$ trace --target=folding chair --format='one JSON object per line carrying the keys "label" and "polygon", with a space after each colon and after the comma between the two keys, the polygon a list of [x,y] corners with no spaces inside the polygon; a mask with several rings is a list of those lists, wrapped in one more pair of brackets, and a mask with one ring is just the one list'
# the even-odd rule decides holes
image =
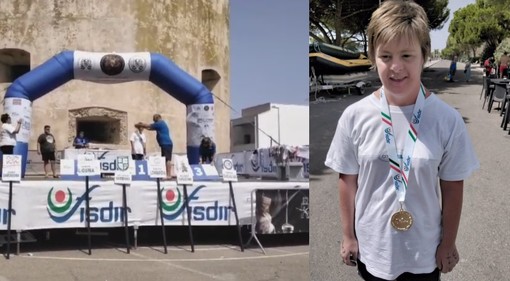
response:
{"label": "folding chair", "polygon": [[[510,84],[507,84],[507,94],[504,102],[503,103],[504,114],[502,120],[502,122],[500,126],[501,128],[502,126],[503,130],[507,130],[507,126],[510,120],[510,112],[509,114],[510,108]],[[509,133],[510,135],[510,131],[509,129]]]}
{"label": "folding chair", "polygon": [[494,102],[498,102],[501,110],[501,103],[505,100],[507,92],[507,89],[506,84],[494,84],[495,86],[495,88],[492,94],[490,95],[488,107],[488,112],[490,113]]}
{"label": "folding chair", "polygon": [[500,116],[503,116],[505,112],[505,109],[506,105],[509,92],[509,84],[506,84],[505,86],[506,90],[506,94],[505,97],[504,97],[501,105]]}
{"label": "folding chair", "polygon": [[[484,84],[485,94],[484,102],[483,103],[482,108],[483,110],[487,101],[490,97],[491,93],[495,88],[495,87],[491,82],[492,75],[490,76],[486,76],[484,80]],[[482,92],[483,94],[483,89]]]}

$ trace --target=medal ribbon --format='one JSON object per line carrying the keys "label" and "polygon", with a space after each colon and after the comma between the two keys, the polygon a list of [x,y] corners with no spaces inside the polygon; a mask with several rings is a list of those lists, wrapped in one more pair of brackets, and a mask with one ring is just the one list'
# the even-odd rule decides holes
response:
{"label": "medal ribbon", "polygon": [[408,185],[408,178],[411,167],[412,157],[416,141],[418,137],[418,130],[423,113],[423,109],[425,102],[425,97],[426,93],[422,84],[420,84],[420,90],[414,107],[405,142],[403,153],[401,157],[398,156],[391,115],[389,106],[386,98],[384,94],[384,87],[382,87],[380,93],[381,113],[382,117],[384,138],[386,143],[386,147],[388,154],[390,169],[390,173],[393,179],[394,184],[398,199],[401,204],[405,201],[406,192]]}

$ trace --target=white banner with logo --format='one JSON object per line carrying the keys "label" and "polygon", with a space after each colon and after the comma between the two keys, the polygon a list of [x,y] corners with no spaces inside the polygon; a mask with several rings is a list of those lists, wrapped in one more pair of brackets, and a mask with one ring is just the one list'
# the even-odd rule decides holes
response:
{"label": "white banner with logo", "polygon": [[[12,229],[18,230],[86,227],[85,220],[86,216],[85,205],[85,181],[26,181],[15,185],[13,189],[13,204]],[[192,225],[235,225],[234,215],[229,208],[229,183],[215,182],[196,182],[187,188],[190,202]],[[112,181],[102,182],[90,181],[89,187],[91,227],[119,227],[123,225],[122,188]],[[133,181],[127,191],[128,217],[128,224],[141,226],[158,225],[159,221],[157,205],[157,186],[155,181]],[[257,189],[292,189],[298,186],[302,188],[309,188],[308,182],[237,182],[234,191],[241,225],[247,225],[252,223],[251,213],[255,206],[256,201],[252,197],[252,192]],[[175,182],[162,181],[161,185],[163,204],[163,214],[166,225],[187,225],[186,210],[184,206],[183,186],[177,186]],[[0,230],[7,230],[7,223],[8,193],[9,187],[8,183],[0,183]]]}
{"label": "white banner with logo", "polygon": [[234,167],[232,159],[226,158],[227,159],[222,159],[223,163],[222,173],[222,177],[224,182],[238,182],[237,173]]}
{"label": "white banner with logo", "polygon": [[129,82],[127,81],[141,80],[146,81],[149,79],[151,67],[151,58],[149,52],[129,53],[102,53],[75,51],[74,54],[74,78],[79,80],[92,81],[98,83],[118,83],[124,81]]}
{"label": "white banner with logo", "polygon": [[223,159],[231,159],[233,163],[234,169],[235,169],[237,174],[243,175],[247,173],[246,171],[245,164],[245,156],[246,152],[235,152],[233,153],[223,153],[215,155],[214,159],[215,163],[214,163],[217,170],[221,170],[223,166]]}
{"label": "white banner with logo", "polygon": [[[256,154],[254,151],[248,151],[232,153],[221,153],[215,156],[215,165],[218,170],[222,170],[223,159],[229,158],[232,159],[234,167],[238,175],[242,175],[254,177],[277,178],[278,169],[275,158],[270,153],[270,149],[258,149]],[[309,178],[309,159],[301,156],[309,157],[306,148],[297,153],[296,157],[289,160],[289,164],[302,163],[302,168],[300,172],[302,178]]]}
{"label": "white banner with logo", "polygon": [[193,146],[200,146],[201,140],[205,137],[209,137],[214,140],[214,104],[195,104],[187,106],[187,115],[186,120],[187,124],[187,144]]}
{"label": "white banner with logo", "polygon": [[21,164],[22,160],[21,155],[2,155],[2,178],[1,180],[5,182],[11,181],[15,182],[19,182],[21,179]]}
{"label": "white banner with logo", "polygon": [[65,149],[63,157],[65,159],[78,159],[78,156],[84,154],[90,154],[95,156],[95,159],[100,161],[100,173],[109,173],[114,174],[118,169],[117,157],[127,157],[131,159],[131,150],[115,150],[93,149]]}

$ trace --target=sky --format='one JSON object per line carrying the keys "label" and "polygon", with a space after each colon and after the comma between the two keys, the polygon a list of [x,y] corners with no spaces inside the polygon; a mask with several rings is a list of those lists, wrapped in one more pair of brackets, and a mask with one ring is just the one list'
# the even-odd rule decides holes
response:
{"label": "sky", "polygon": [[453,13],[460,8],[462,8],[468,5],[476,2],[476,0],[449,0],[448,7],[450,10],[450,15],[447,22],[446,22],[441,30],[435,30],[431,32],[431,42],[432,52],[436,49],[440,50],[445,48],[448,36],[449,35],[448,30],[450,23],[453,18]]}
{"label": "sky", "polygon": [[308,79],[308,0],[230,0],[230,83],[231,107],[238,112],[231,110],[231,118],[241,117],[241,109],[269,102],[273,103],[288,104],[308,105],[309,86]]}

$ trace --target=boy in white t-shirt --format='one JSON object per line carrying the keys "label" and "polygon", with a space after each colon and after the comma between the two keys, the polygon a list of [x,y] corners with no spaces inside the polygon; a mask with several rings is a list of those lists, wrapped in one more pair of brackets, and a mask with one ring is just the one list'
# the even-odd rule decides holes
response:
{"label": "boy in white t-shirt", "polygon": [[438,98],[421,84],[421,75],[424,63],[430,54],[430,36],[427,16],[422,7],[411,1],[397,1],[389,0],[383,2],[372,15],[367,31],[369,58],[375,64],[382,86],[371,95],[349,106],[341,116],[325,162],[327,166],[339,173],[340,212],[342,224],[341,256],[345,265],[356,266],[363,280],[440,281],[440,274],[450,272],[460,260],[455,243],[462,209],[463,182],[479,165],[461,115],[453,108]]}
{"label": "boy in white t-shirt", "polygon": [[130,138],[131,147],[131,151],[133,160],[143,160],[146,154],[146,137],[144,133],[143,132],[143,127],[136,125],[135,126],[136,130],[132,134]]}
{"label": "boy in white t-shirt", "polygon": [[2,127],[0,133],[0,148],[3,154],[13,154],[13,150],[16,143],[16,135],[19,131],[22,123],[22,119],[18,120],[16,126],[11,124],[11,117],[6,113],[1,115],[0,120],[2,123]]}

